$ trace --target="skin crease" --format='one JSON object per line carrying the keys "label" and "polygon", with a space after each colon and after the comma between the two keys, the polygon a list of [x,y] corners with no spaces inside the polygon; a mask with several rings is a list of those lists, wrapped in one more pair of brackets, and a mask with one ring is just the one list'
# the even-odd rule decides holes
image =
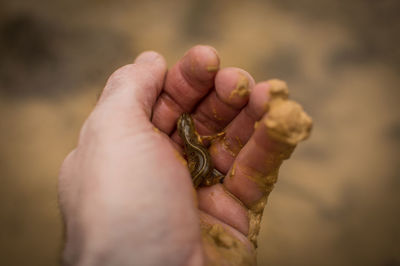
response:
{"label": "skin crease", "polygon": [[[77,147],[68,155],[62,165],[59,178],[59,201],[64,220],[66,240],[62,260],[67,265],[231,265],[221,253],[226,252],[210,243],[217,238],[224,245],[240,247],[242,252],[237,259],[248,265],[254,263],[251,259],[239,260],[243,257],[254,257],[254,247],[246,237],[249,229],[248,206],[242,202],[252,202],[262,197],[257,186],[249,180],[231,190],[221,184],[200,188],[195,197],[189,170],[176,153],[182,151],[181,141],[176,131],[176,121],[183,112],[191,113],[200,135],[216,134],[225,128],[227,139],[216,140],[209,147],[214,166],[225,175],[233,164],[244,165],[240,162],[235,162],[236,157],[225,149],[224,142],[239,138],[243,148],[251,140],[254,132],[254,123],[263,117],[268,96],[269,85],[265,82],[257,84],[246,71],[236,68],[219,69],[219,58],[214,48],[199,45],[192,48],[167,72],[166,63],[162,56],[154,52],[145,52],[138,56],[133,64],[122,67],[111,75],[96,106],[82,127]],[[239,82],[242,89],[245,83],[251,94],[232,94]],[[203,233],[211,236],[210,241],[205,241],[200,229],[200,224],[207,225]],[[259,152],[250,150],[250,156],[264,156],[265,151]],[[259,172],[269,171],[261,164]],[[219,233],[225,229],[229,237]],[[242,162],[251,161],[250,157]],[[207,226],[213,223],[219,226]]]}

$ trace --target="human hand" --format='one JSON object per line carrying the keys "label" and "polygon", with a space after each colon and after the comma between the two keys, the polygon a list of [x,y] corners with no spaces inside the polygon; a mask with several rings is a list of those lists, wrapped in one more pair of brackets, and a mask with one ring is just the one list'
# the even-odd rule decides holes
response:
{"label": "human hand", "polygon": [[[287,91],[283,84],[275,81],[256,84],[250,74],[239,68],[226,68],[219,70],[219,58],[214,49],[207,46],[194,46],[167,74],[165,60],[156,52],[146,52],[139,55],[134,64],[122,67],[110,77],[96,106],[82,127],[77,148],[68,155],[63,164],[59,179],[59,197],[66,228],[66,241],[64,256],[65,264],[82,265],[237,265],[254,263],[254,247],[263,209],[268,195],[276,179],[279,166],[290,155],[298,141],[306,138],[311,127],[311,121],[294,102],[287,100]],[[224,183],[194,190],[188,169],[182,156],[181,140],[176,131],[176,120],[182,112],[191,112],[200,135],[211,135],[225,130],[225,137],[213,140],[209,148],[215,167],[226,176]]]}

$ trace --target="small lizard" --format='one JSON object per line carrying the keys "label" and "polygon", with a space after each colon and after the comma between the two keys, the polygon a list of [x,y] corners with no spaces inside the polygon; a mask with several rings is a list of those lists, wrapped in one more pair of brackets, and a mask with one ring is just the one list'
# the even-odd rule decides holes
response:
{"label": "small lizard", "polygon": [[194,187],[196,188],[201,185],[210,186],[219,182],[223,179],[224,175],[214,168],[212,162],[211,157],[207,149],[201,141],[201,137],[197,132],[195,128],[193,118],[187,113],[183,113],[179,118],[177,123],[177,127],[179,135],[184,142],[184,148],[188,163],[189,170],[191,175]]}

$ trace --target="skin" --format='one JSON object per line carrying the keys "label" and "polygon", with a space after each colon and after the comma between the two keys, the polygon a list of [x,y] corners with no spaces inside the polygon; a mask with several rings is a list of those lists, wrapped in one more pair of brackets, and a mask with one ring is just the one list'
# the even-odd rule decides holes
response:
{"label": "skin", "polygon": [[[134,63],[120,68],[111,75],[96,106],[82,127],[77,147],[67,156],[61,168],[59,179],[59,197],[66,230],[66,241],[62,260],[68,265],[202,265],[211,260],[207,257],[199,228],[199,221],[220,224],[247,247],[249,254],[253,254],[254,247],[246,237],[249,229],[247,209],[264,195],[256,184],[238,170],[233,179],[226,177],[224,183],[206,187],[201,187],[194,193],[191,177],[187,166],[180,157],[183,151],[182,142],[176,130],[176,121],[183,112],[192,114],[197,131],[202,135],[212,135],[225,130],[225,139],[216,139],[208,148],[215,168],[227,176],[235,165],[245,166],[250,163],[253,170],[262,173],[268,172],[272,166],[261,162],[269,156],[267,148],[271,144],[263,127],[254,128],[254,123],[263,118],[268,97],[269,84],[265,82],[255,84],[254,80],[246,71],[236,68],[219,69],[219,58],[214,48],[207,46],[194,46],[168,72],[164,58],[156,52],[144,52],[137,57]],[[231,93],[237,88],[238,83],[246,84],[250,94]]]}

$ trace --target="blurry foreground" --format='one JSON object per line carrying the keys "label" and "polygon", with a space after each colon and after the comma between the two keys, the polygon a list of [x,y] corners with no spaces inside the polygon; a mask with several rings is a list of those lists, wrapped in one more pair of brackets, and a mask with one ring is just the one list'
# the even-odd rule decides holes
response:
{"label": "blurry foreground", "polygon": [[259,240],[258,265],[400,265],[400,173],[398,163],[400,143],[399,77],[400,51],[397,45],[400,31],[399,1],[274,0],[270,1],[174,1],[49,1],[0,1],[0,233],[0,265],[54,265],[58,263],[61,246],[62,230],[57,204],[57,181],[58,169],[64,157],[75,145],[81,125],[92,108],[107,78],[117,67],[130,62],[140,51],[152,49],[164,54],[171,66],[191,46],[198,43],[213,45],[219,51],[223,66],[236,66],[248,70],[258,81],[280,77],[288,82],[292,97],[301,103],[314,119],[315,126],[311,139],[301,144],[290,160],[283,165],[277,186],[269,199]]}

